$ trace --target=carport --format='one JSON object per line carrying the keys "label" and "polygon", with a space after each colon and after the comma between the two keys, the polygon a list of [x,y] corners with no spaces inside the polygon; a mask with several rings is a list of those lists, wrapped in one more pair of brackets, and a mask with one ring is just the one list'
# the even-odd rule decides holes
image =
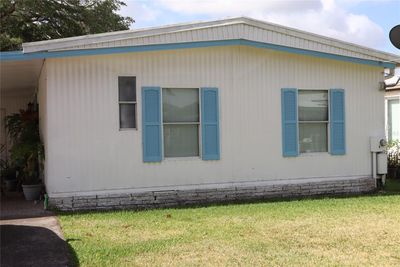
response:
{"label": "carport", "polygon": [[[43,201],[37,201],[33,202],[24,200],[21,192],[2,192],[1,197],[0,213],[1,259],[1,266],[27,265],[32,266],[66,266],[74,264],[70,261],[70,256],[67,244],[62,235],[57,219],[52,212],[43,209]],[[18,112],[22,109],[26,109],[28,103],[32,103],[37,101],[39,78],[44,62],[44,58],[32,58],[20,52],[2,52],[0,55],[0,104],[1,118],[0,122],[1,152],[1,160],[9,160],[9,150],[11,146],[10,142],[7,137],[4,122],[4,118],[9,115]]]}
{"label": "carport", "polygon": [[0,143],[2,148],[1,151],[1,159],[6,161],[9,157],[8,151],[10,148],[10,144],[6,132],[4,124],[4,118],[11,114],[19,112],[20,109],[25,109],[28,103],[36,101],[37,91],[40,73],[45,59],[26,59],[22,53],[23,52],[2,52],[0,58],[0,112],[1,116],[0,121],[0,133],[1,138]]}

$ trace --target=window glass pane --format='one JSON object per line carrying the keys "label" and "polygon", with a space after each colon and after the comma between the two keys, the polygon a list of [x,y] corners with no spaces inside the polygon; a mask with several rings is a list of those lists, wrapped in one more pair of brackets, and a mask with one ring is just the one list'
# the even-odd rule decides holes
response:
{"label": "window glass pane", "polygon": [[198,130],[198,125],[188,124],[184,125],[164,125],[164,151],[165,157],[178,157],[199,156]]}
{"label": "window glass pane", "polygon": [[135,108],[135,104],[120,104],[120,128],[136,128],[136,118],[135,114],[136,110]]}
{"label": "window glass pane", "polygon": [[328,121],[328,92],[323,90],[299,90],[298,98],[299,114],[299,121]]}
{"label": "window glass pane", "polygon": [[327,123],[299,123],[299,133],[300,151],[301,153],[310,152],[327,152]]}
{"label": "window glass pane", "polygon": [[119,95],[119,101],[136,101],[136,78],[134,77],[118,77]]}
{"label": "window glass pane", "polygon": [[400,103],[399,99],[390,99],[389,101],[388,99],[388,104],[387,108],[388,112],[387,120],[388,126],[387,124],[388,132],[388,139],[391,140],[400,140],[400,130],[399,132],[400,126]]}
{"label": "window glass pane", "polygon": [[199,122],[199,102],[198,89],[180,89],[164,88],[162,97],[163,99],[163,122]]}

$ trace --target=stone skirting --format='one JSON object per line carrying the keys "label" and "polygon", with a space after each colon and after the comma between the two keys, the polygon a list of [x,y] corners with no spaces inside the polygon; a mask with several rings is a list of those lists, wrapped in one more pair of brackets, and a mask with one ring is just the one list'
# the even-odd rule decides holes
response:
{"label": "stone skirting", "polygon": [[285,183],[281,181],[264,183],[252,186],[246,185],[241,185],[221,187],[183,190],[163,190],[153,191],[151,190],[143,192],[112,194],[105,194],[82,196],[60,197],[49,197],[49,207],[66,211],[91,210],[132,209],[136,210],[154,208],[201,205],[216,203],[265,200],[269,199],[292,198],[298,198],[310,196],[327,195],[349,195],[360,194],[375,191],[375,185],[374,180],[370,177],[364,177],[366,178],[332,179],[312,181],[306,179],[298,181]]}

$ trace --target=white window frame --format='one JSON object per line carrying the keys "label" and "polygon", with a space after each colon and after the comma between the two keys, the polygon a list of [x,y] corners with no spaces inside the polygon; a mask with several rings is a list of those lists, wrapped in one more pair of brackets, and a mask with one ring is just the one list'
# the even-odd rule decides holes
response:
{"label": "white window frame", "polygon": [[[300,121],[299,118],[299,101],[297,101],[297,126],[298,130],[297,135],[297,139],[298,151],[299,155],[313,155],[330,154],[330,125],[331,121],[330,98],[330,90],[321,88],[309,89],[302,88],[297,90],[297,99],[299,99],[299,92],[302,91],[326,91],[328,96],[328,121]],[[327,125],[327,151],[317,152],[301,152],[300,147],[300,123],[326,123]]]}
{"label": "white window frame", "polygon": [[400,96],[394,95],[393,96],[389,95],[390,96],[385,96],[385,131],[386,139],[389,140],[389,129],[388,125],[389,123],[388,119],[389,111],[389,100],[397,100],[397,98],[400,102]]}
{"label": "white window frame", "polygon": [[[130,131],[134,130],[136,131],[138,130],[137,111],[137,103],[138,95],[137,84],[138,84],[136,75],[118,75],[117,78],[117,89],[118,109],[118,125],[119,131]],[[121,77],[134,77],[135,79],[135,89],[136,101],[120,101],[119,98],[119,78]],[[121,122],[120,124],[121,119],[120,108],[121,104],[133,104],[135,108],[135,127],[131,127],[121,128]]]}
{"label": "white window frame", "polygon": [[[201,108],[202,104],[201,99],[201,91],[200,87],[186,87],[172,86],[169,86],[165,87],[161,87],[161,120],[162,150],[162,156],[163,160],[169,160],[173,161],[180,160],[192,160],[192,159],[196,160],[201,159],[202,151],[202,132],[201,123],[202,119],[201,115],[202,115]],[[196,89],[198,92],[199,118],[199,122],[195,123],[196,122],[179,122],[173,123],[175,122],[164,123],[163,104],[163,89]],[[198,148],[199,154],[198,156],[176,157],[167,157],[165,156],[164,141],[164,125],[195,125],[197,124],[198,126]]]}

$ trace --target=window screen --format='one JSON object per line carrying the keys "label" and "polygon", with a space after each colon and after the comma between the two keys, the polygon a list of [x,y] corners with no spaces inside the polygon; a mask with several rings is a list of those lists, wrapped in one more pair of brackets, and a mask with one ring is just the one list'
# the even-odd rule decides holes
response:
{"label": "window screen", "polygon": [[328,125],[329,121],[328,100],[328,90],[299,90],[298,97],[299,134],[299,144],[301,153],[316,152],[328,152]]}
{"label": "window screen", "polygon": [[199,89],[165,88],[162,90],[163,106],[163,126],[164,148],[164,153],[165,157],[184,157],[199,156]]}

